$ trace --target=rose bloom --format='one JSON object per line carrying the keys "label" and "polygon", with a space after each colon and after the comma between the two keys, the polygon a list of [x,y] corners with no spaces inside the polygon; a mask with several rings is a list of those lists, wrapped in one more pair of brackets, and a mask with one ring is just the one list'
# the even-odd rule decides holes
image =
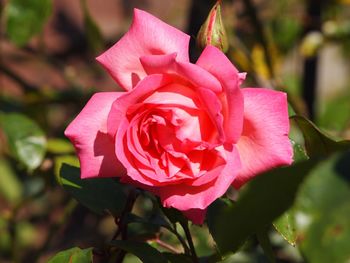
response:
{"label": "rose bloom", "polygon": [[[165,207],[172,207],[181,211],[196,224],[203,223],[207,207],[226,192],[231,185],[237,189],[259,173],[278,166],[292,164],[292,147],[288,138],[289,126],[286,93],[259,88],[239,88],[245,77],[245,73],[240,73],[224,54],[218,49],[212,46],[207,46],[195,64],[189,62],[188,54],[189,36],[143,11],[135,9],[133,22],[128,32],[113,46],[101,55],[97,59],[113,78],[125,91],[96,93],[64,132],[74,145],[80,161],[82,178],[121,176],[119,181],[148,190],[158,196]],[[121,175],[121,167],[126,167],[126,173]]]}

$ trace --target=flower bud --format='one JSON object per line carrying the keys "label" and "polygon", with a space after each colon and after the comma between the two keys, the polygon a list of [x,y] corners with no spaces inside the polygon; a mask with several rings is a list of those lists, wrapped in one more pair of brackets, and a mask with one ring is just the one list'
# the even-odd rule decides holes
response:
{"label": "flower bud", "polygon": [[197,37],[197,45],[204,49],[208,45],[212,45],[220,49],[221,51],[226,52],[228,49],[228,43],[226,34],[225,29],[222,22],[221,11],[221,1],[217,1],[217,2],[211,10],[206,20],[199,30]]}

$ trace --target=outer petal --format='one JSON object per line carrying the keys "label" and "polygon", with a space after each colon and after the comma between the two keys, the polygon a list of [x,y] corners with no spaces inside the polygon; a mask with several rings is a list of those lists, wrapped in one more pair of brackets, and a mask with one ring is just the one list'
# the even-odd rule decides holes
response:
{"label": "outer petal", "polygon": [[240,90],[239,86],[244,78],[245,74],[238,73],[238,71],[224,54],[220,50],[213,46],[207,46],[202,53],[198,60],[196,64],[209,72],[217,78],[221,83],[226,94],[227,102],[227,116],[224,124],[227,142],[236,143],[242,131],[243,123],[243,97]]}
{"label": "outer petal", "polygon": [[163,187],[158,188],[160,197],[164,206],[167,207],[173,207],[179,210],[184,211],[192,209],[197,209],[204,210],[215,200],[223,195],[236,177],[241,168],[240,160],[237,149],[233,145],[229,145],[225,152],[226,158],[226,165],[221,169],[217,169],[217,178],[211,182],[200,186],[194,186],[182,184],[181,186],[177,185],[161,186]]}
{"label": "outer petal", "polygon": [[183,214],[195,224],[200,225],[202,225],[204,222],[205,217],[207,210],[205,209],[189,209],[191,210],[182,211]]}
{"label": "outer petal", "polygon": [[246,88],[241,90],[244,96],[244,122],[242,135],[237,144],[238,149],[242,164],[242,170],[233,183],[234,188],[238,188],[257,174],[278,166],[287,165],[291,164],[293,160],[292,157],[293,153],[291,144],[288,137],[289,129],[289,123],[287,101],[285,93],[266,89],[250,88]]}
{"label": "outer petal", "polygon": [[117,43],[96,59],[108,70],[111,75],[124,89],[129,90],[135,86],[139,80],[143,78],[146,74],[140,62],[139,57],[147,55],[159,55],[172,53],[176,52],[178,61],[188,61],[188,48],[190,36],[167,24],[146,12],[136,9],[134,11],[134,19],[130,29]]}
{"label": "outer petal", "polygon": [[113,139],[107,134],[107,118],[113,102],[124,93],[122,92],[105,92],[93,94],[93,96],[75,119],[70,124],[65,131],[65,135],[71,140],[77,152],[80,161],[82,178],[101,177],[106,177],[117,176],[122,167],[116,157]]}

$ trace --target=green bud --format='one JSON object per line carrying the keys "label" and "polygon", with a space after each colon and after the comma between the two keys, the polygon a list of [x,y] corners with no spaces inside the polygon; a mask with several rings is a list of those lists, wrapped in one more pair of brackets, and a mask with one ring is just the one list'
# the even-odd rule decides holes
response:
{"label": "green bud", "polygon": [[228,49],[228,43],[225,29],[223,25],[221,14],[221,1],[217,1],[211,10],[206,20],[199,30],[197,37],[197,44],[200,48],[204,49],[208,45],[212,45],[220,49],[221,51],[226,52]]}

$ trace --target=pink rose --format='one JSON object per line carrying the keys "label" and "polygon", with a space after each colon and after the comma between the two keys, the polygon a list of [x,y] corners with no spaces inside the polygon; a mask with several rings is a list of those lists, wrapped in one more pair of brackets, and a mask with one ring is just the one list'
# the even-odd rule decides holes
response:
{"label": "pink rose", "polygon": [[289,126],[286,93],[265,89],[251,88],[240,89],[240,85],[245,77],[245,73],[239,73],[226,56],[219,50],[212,46],[206,47],[195,65],[189,62],[188,53],[189,36],[143,11],[135,9],[134,19],[130,29],[114,46],[97,58],[120,86],[124,88],[125,92],[106,92],[96,93],[66,130],[65,134],[74,144],[80,161],[82,178],[120,176],[121,163],[126,169],[127,173],[121,176],[120,180],[150,191],[159,196],[164,207],[173,207],[181,211],[195,223],[203,223],[206,208],[215,200],[224,194],[231,185],[238,188],[257,174],[277,166],[288,165],[292,162],[292,148],[288,138]]}

